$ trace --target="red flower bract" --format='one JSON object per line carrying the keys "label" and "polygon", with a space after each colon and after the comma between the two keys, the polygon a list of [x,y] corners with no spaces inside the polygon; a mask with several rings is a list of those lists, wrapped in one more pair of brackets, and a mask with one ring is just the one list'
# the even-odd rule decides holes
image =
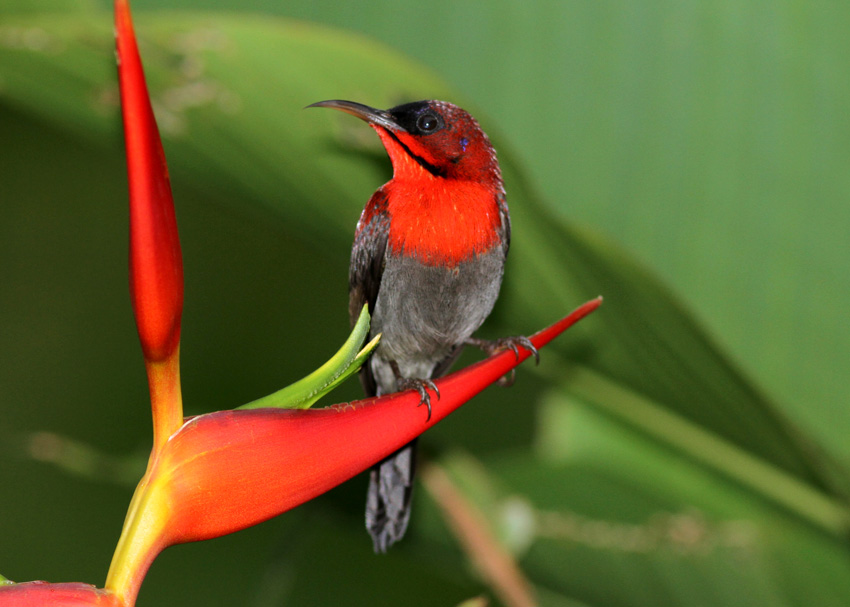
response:
{"label": "red flower bract", "polygon": [[162,361],[174,352],[179,342],[183,295],[183,267],[172,196],[164,154],[151,106],[128,6],[126,0],[115,0],[116,43],[128,168],[130,199],[130,285],[132,302],[145,359],[149,362]]}
{"label": "red flower bract", "polygon": [[35,581],[5,586],[0,586],[0,606],[7,607],[80,607],[84,606],[117,607],[123,605],[113,593],[82,583],[57,583],[53,584],[40,581]]}
{"label": "red flower bract", "polygon": [[[531,353],[521,348],[519,357],[509,350],[436,381],[443,398],[432,399],[433,413],[429,421],[425,408],[418,408],[419,394],[412,391],[314,410],[289,410],[267,409],[224,411],[191,418],[166,444],[153,464],[151,475],[169,479],[162,486],[169,522],[162,531],[164,545],[212,538],[256,524],[292,508],[325,492],[371,466],[427,430],[528,357]],[[539,349],[571,325],[594,310],[602,301],[598,299],[587,303],[567,317],[530,338]]]}

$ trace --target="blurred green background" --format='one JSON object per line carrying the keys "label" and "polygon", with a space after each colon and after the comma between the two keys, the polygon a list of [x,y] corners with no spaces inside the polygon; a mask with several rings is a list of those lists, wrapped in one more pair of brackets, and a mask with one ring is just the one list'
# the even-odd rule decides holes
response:
{"label": "blurred green background", "polygon": [[[360,208],[391,173],[375,136],[353,118],[301,108],[319,99],[347,98],[382,107],[417,98],[447,98],[470,109],[493,139],[503,161],[515,236],[502,297],[483,335],[531,333],[598,293],[607,299],[602,309],[543,353],[541,367],[525,366],[511,390],[490,389],[425,437],[426,452],[482,511],[546,605],[846,605],[850,602],[849,407],[850,325],[846,321],[850,172],[849,8],[830,2],[561,2],[270,2],[266,0],[135,0],[136,26],[170,166],[185,261],[186,289],[182,352],[184,399],[189,414],[239,406],[295,380],[325,360],[347,336],[347,254]],[[12,579],[103,583],[127,504],[150,445],[148,394],[127,293],[127,203],[109,4],[100,0],[0,0],[0,573]],[[362,525],[363,477],[257,528],[219,540],[169,549],[153,564],[138,605],[270,605],[373,604],[454,605],[479,594],[499,601],[460,548],[427,490],[418,490],[410,536],[387,556],[375,557]],[[360,386],[351,381],[332,396],[334,402],[357,398]]]}

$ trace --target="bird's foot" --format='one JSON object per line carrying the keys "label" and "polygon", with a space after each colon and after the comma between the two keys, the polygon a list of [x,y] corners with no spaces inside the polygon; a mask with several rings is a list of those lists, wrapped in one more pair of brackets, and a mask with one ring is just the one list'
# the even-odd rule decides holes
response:
{"label": "bird's foot", "polygon": [[432,411],[431,402],[431,398],[426,389],[431,389],[440,400],[440,393],[435,383],[430,379],[411,378],[403,377],[397,363],[391,360],[390,365],[396,378],[397,390],[399,392],[410,390],[416,390],[420,396],[420,401],[418,406],[426,405],[428,412],[426,422],[430,421]]}
{"label": "bird's foot", "polygon": [[528,337],[522,336],[512,336],[492,340],[488,340],[470,337],[465,340],[464,344],[473,346],[479,348],[489,355],[493,355],[505,350],[509,350],[513,351],[518,360],[519,352],[518,347],[520,346],[530,351],[539,365],[539,352]]}
{"label": "bird's foot", "polygon": [[418,406],[426,405],[428,412],[426,422],[430,420],[432,412],[431,398],[426,389],[432,389],[439,400],[440,398],[440,393],[438,388],[434,382],[430,379],[408,378],[399,378],[397,381],[397,388],[399,392],[409,390],[416,390],[420,396],[420,401]]}
{"label": "bird's foot", "polygon": [[[535,358],[536,364],[539,364],[540,358],[538,350],[533,344],[529,338],[524,336],[512,336],[491,340],[480,339],[470,337],[465,340],[465,345],[470,345],[478,348],[482,350],[489,356],[493,355],[506,350],[511,350],[515,355],[518,360],[519,352],[518,347],[520,346],[530,351]],[[511,369],[510,375],[502,377],[498,380],[498,384],[505,387],[513,385],[515,378],[515,369]]]}

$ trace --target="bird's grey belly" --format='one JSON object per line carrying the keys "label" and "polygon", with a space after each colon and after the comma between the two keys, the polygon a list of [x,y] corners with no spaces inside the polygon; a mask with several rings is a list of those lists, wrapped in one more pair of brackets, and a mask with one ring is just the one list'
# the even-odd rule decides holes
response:
{"label": "bird's grey belly", "polygon": [[372,334],[382,333],[381,341],[372,360],[373,372],[382,393],[395,391],[395,379],[387,361],[396,361],[402,376],[410,378],[430,378],[436,365],[448,357],[456,347],[477,330],[492,310],[498,295],[502,279],[504,260],[503,250],[499,247],[490,252],[478,256],[453,268],[427,266],[413,259],[388,255],[372,319]]}

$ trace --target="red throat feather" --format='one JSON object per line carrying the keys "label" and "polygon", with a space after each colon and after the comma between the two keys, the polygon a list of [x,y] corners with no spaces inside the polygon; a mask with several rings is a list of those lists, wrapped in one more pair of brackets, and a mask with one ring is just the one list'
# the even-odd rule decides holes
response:
{"label": "red throat feather", "polygon": [[380,127],[375,127],[391,159],[394,171],[394,178],[380,189],[386,197],[386,211],[391,219],[388,244],[392,253],[412,256],[428,265],[453,267],[477,254],[487,252],[500,242],[499,231],[501,224],[497,197],[501,191],[501,185],[487,181],[447,178],[436,176],[421,166],[398,141]]}

